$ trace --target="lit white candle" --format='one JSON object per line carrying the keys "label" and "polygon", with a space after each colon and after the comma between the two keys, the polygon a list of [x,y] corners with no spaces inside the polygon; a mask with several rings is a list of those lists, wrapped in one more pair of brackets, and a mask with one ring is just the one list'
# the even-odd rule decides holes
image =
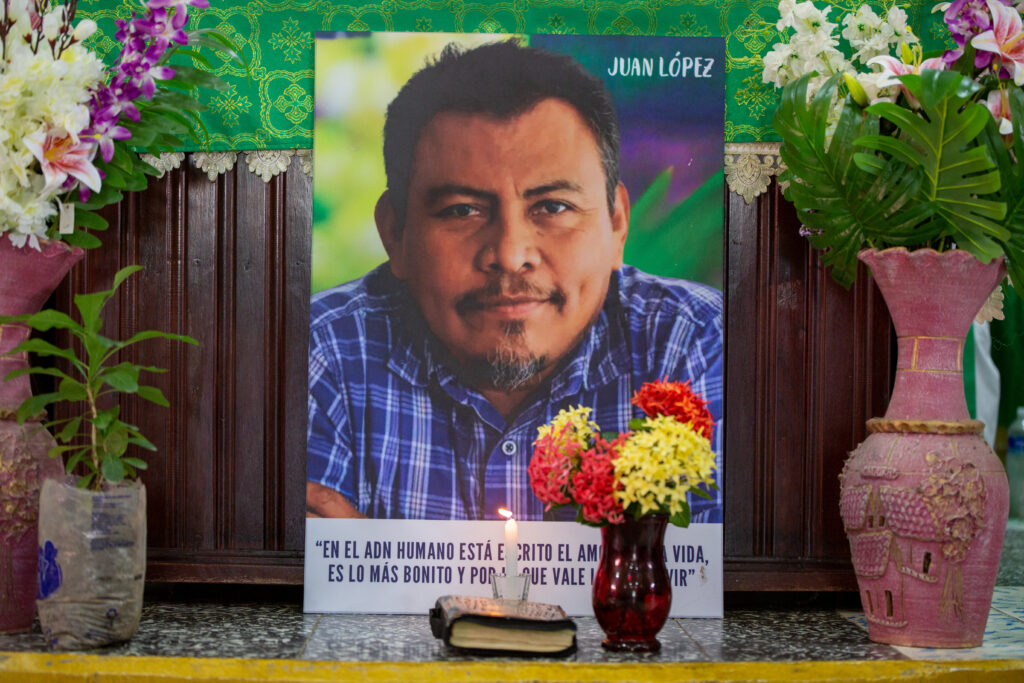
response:
{"label": "lit white candle", "polygon": [[511,511],[501,507],[499,514],[506,518],[505,529],[505,538],[504,551],[506,562],[506,577],[512,577],[518,576],[518,570],[517,566],[518,558],[518,533],[517,524]]}

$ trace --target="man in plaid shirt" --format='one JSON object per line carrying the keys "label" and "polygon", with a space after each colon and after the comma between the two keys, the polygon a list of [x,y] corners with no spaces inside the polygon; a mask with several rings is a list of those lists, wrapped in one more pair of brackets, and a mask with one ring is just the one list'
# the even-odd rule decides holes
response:
{"label": "man in plaid shirt", "polygon": [[[622,263],[630,203],[618,175],[619,124],[605,86],[571,58],[509,43],[493,43],[463,53],[453,46],[408,81],[388,109],[384,148],[388,187],[377,203],[374,219],[390,260],[362,278],[316,295],[311,304],[307,508],[309,516],[450,519],[495,519],[498,507],[510,507],[519,519],[554,519],[530,490],[526,471],[538,427],[569,405],[594,406],[592,417],[604,431],[623,431],[638,412],[629,400],[643,382],[664,379],[687,381],[706,398],[717,423],[714,446],[721,474],[723,367],[721,292],[703,285],[645,274]],[[712,500],[690,497],[694,522],[721,522],[721,492],[711,490]]]}

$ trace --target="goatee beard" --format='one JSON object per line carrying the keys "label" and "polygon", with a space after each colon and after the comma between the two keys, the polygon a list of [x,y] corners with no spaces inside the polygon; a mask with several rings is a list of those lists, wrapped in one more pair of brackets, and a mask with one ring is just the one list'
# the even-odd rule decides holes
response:
{"label": "goatee beard", "polygon": [[464,379],[472,386],[506,392],[512,392],[529,388],[537,384],[541,373],[548,365],[547,356],[539,356],[530,352],[522,352],[520,343],[524,336],[525,325],[522,320],[505,322],[504,338],[501,344],[485,358],[480,358],[462,364]]}

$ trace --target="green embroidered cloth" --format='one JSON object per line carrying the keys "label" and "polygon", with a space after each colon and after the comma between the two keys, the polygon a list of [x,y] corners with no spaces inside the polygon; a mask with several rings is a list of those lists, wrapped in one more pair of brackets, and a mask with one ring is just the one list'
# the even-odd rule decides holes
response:
{"label": "green embroidered cloth", "polygon": [[[772,85],[761,82],[762,56],[779,40],[777,0],[655,0],[619,2],[596,0],[507,0],[499,2],[467,2],[463,0],[390,0],[342,3],[331,0],[211,0],[211,8],[192,9],[189,27],[214,27],[234,40],[249,61],[250,72],[207,53],[229,88],[206,98],[204,121],[209,130],[209,149],[220,150],[312,148],[314,39],[315,31],[415,31],[702,36],[725,36],[727,61],[725,142],[751,142],[777,139],[771,129],[771,117],[778,97]],[[114,19],[128,19],[138,0],[79,0],[79,16],[95,19],[101,28],[87,43],[109,62],[115,60],[120,48],[114,38]],[[948,34],[940,14],[931,14],[932,2],[896,1],[908,13],[908,24],[918,32],[927,50],[942,47]],[[862,4],[859,0],[836,1],[828,20],[839,23],[843,15]],[[886,2],[867,2],[881,13]]]}

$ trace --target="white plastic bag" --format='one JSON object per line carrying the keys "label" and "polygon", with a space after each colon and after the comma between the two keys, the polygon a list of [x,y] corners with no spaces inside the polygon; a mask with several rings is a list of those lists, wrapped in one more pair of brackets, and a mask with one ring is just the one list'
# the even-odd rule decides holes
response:
{"label": "white plastic bag", "polygon": [[78,649],[96,647],[130,639],[136,632],[141,614],[145,571],[146,539],[145,487],[139,482],[126,483],[98,492],[80,489],[71,484],[47,479],[40,496],[39,535],[39,592],[37,604],[41,626],[51,649]]}

